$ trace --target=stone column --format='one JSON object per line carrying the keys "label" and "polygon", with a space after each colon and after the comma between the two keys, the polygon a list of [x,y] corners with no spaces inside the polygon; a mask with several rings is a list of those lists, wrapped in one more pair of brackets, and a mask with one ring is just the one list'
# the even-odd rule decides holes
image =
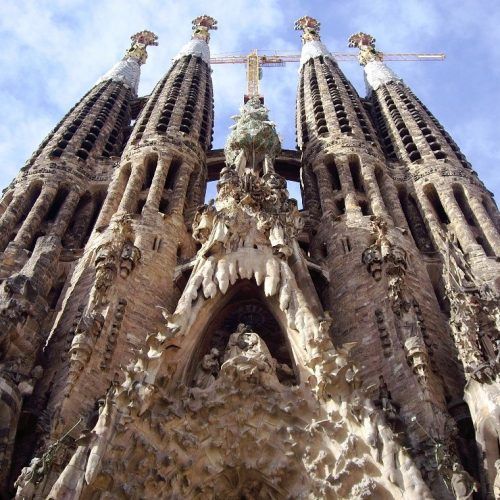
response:
{"label": "stone column", "polygon": [[81,248],[85,241],[85,239],[89,230],[89,225],[94,213],[96,202],[94,198],[89,198],[87,202],[78,208],[77,212],[72,221],[71,227],[67,228],[66,233],[63,238],[63,246],[69,248]]}
{"label": "stone column", "polygon": [[498,257],[500,254],[500,237],[496,228],[488,213],[481,202],[475,196],[471,196],[468,200],[475,217],[483,232],[494,252]]}
{"label": "stone column", "polygon": [[74,212],[78,204],[80,197],[79,193],[75,191],[70,191],[67,195],[65,200],[59,211],[59,212],[50,232],[54,236],[62,237],[68,226],[70,222]]}
{"label": "stone column", "polygon": [[387,209],[388,209],[392,217],[395,226],[402,228],[408,228],[405,215],[403,211],[396,187],[389,176],[385,174],[382,174],[379,187]]}
{"label": "stone column", "polygon": [[452,190],[450,186],[436,186],[439,197],[452,225],[454,231],[465,253],[481,248],[482,249],[476,241],[470,228],[455,198]]}
{"label": "stone column", "polygon": [[372,210],[374,215],[381,216],[385,219],[390,217],[387,208],[381,195],[377,181],[372,167],[368,165],[362,165],[360,170],[367,193]]}
{"label": "stone column", "polygon": [[50,208],[53,201],[56,196],[58,190],[58,186],[53,184],[45,184],[42,188],[41,192],[27,217],[21,227],[14,240],[15,243],[23,248],[29,247],[36,232]]}
{"label": "stone column", "polygon": [[19,219],[22,212],[28,196],[29,190],[16,193],[0,220],[0,251],[4,250],[9,241],[11,233]]}
{"label": "stone column", "polygon": [[315,176],[316,175],[320,201],[323,215],[324,216],[331,213],[335,214],[336,212],[333,197],[332,183],[330,174],[327,170],[323,162],[313,165],[312,169]]}
{"label": "stone column", "polygon": [[428,231],[430,236],[434,241],[436,248],[440,248],[441,240],[436,236],[442,233],[441,225],[436,217],[431,203],[423,191],[420,186],[415,186],[415,190],[416,196],[420,205],[422,209],[422,214],[424,221],[428,226]]}
{"label": "stone column", "polygon": [[96,225],[97,230],[101,230],[108,225],[112,216],[117,210],[126,187],[129,177],[127,174],[126,168],[131,168],[120,166],[110,184],[109,189],[98,219]]}
{"label": "stone column", "polygon": [[182,215],[184,207],[185,200],[189,183],[190,176],[194,168],[194,166],[184,162],[180,166],[173,190],[172,199],[170,204],[170,208],[169,212],[178,214]]}
{"label": "stone column", "polygon": [[342,190],[345,196],[345,201],[346,213],[360,213],[360,208],[357,199],[350,171],[348,158],[345,156],[340,156],[335,158],[335,162],[337,166],[338,172],[342,187]]}
{"label": "stone column", "polygon": [[166,157],[159,157],[156,169],[148,195],[145,206],[151,210],[158,211],[162,194],[164,189],[165,181],[167,177],[172,160],[171,155]]}
{"label": "stone column", "polygon": [[118,212],[123,212],[128,213],[134,211],[137,205],[139,196],[144,179],[145,172],[144,165],[144,159],[142,158],[133,163],[130,177],[124,192],[123,197],[118,208]]}
{"label": "stone column", "polygon": [[304,208],[309,212],[309,216],[315,219],[320,219],[320,207],[319,196],[315,174],[312,171],[310,165],[304,165],[301,169],[301,183],[303,188],[304,198]]}

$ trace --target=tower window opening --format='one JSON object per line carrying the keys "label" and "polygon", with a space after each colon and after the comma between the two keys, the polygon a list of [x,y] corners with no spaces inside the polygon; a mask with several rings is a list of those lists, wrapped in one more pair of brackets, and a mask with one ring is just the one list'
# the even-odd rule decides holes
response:
{"label": "tower window opening", "polygon": [[349,167],[354,187],[356,191],[363,193],[365,192],[361,176],[359,157],[349,157]]}
{"label": "tower window opening", "polygon": [[483,249],[487,257],[494,257],[495,255],[492,248],[489,244],[486,239],[480,236],[478,236],[477,238],[476,236],[476,241]]}
{"label": "tower window opening", "polygon": [[142,213],[142,209],[143,209],[146,202],[146,198],[144,197],[143,197],[139,199],[136,208],[135,213],[140,214]]}
{"label": "tower window opening", "polygon": [[158,155],[154,155],[147,158],[145,163],[145,172],[142,190],[145,190],[150,188],[154,177],[158,161]]}
{"label": "tower window opening", "polygon": [[101,211],[102,206],[104,202],[106,195],[105,191],[100,190],[94,194],[94,207],[87,229],[86,233],[84,238],[83,245],[87,242],[91,234],[98,217]]}
{"label": "tower window opening", "polygon": [[413,196],[408,194],[405,188],[401,187],[398,191],[399,200],[409,228],[412,236],[419,250],[426,253],[431,253],[435,251],[434,245],[431,239],[418,205]]}
{"label": "tower window opening", "polygon": [[325,164],[329,172],[331,177],[332,189],[335,191],[341,190],[341,183],[337,167],[333,159],[329,159]]}
{"label": "tower window opening", "polygon": [[368,215],[372,215],[372,213],[369,204],[366,200],[361,200],[358,202],[361,209],[362,215],[366,216]]}
{"label": "tower window opening", "polygon": [[339,200],[338,198],[335,202],[336,207],[339,213],[339,215],[345,214],[345,202],[344,198],[340,198]]}
{"label": "tower window opening", "polygon": [[462,186],[460,185],[453,185],[452,189],[455,198],[460,208],[463,215],[467,222],[471,226],[477,226],[476,221],[467,199],[466,195]]}
{"label": "tower window opening", "polygon": [[446,212],[442,204],[438,194],[433,184],[430,184],[424,187],[424,192],[432,206],[436,215],[441,223],[447,225],[451,223]]}
{"label": "tower window opening", "polygon": [[327,244],[326,242],[322,242],[320,246],[321,257],[325,259],[328,257],[328,249]]}
{"label": "tower window opening", "polygon": [[181,161],[177,159],[173,159],[169,167],[167,175],[165,180],[164,187],[164,191],[167,190],[173,190],[179,169],[181,165]]}
{"label": "tower window opening", "polygon": [[49,210],[44,218],[44,222],[51,222],[55,220],[67,196],[68,192],[69,191],[65,188],[58,190],[57,194]]}
{"label": "tower window opening", "polygon": [[341,241],[344,254],[346,254],[352,251],[350,240],[347,236],[346,238],[342,239]]}
{"label": "tower window opening", "polygon": [[79,243],[83,238],[87,225],[91,216],[91,211],[92,209],[91,204],[92,200],[89,192],[86,192],[80,199],[72,217],[62,241],[64,248],[78,248],[80,247]]}
{"label": "tower window opening", "polygon": [[302,192],[300,184],[300,182],[286,179],[287,189],[289,193],[289,196],[297,201],[297,205],[299,210],[303,208]]}

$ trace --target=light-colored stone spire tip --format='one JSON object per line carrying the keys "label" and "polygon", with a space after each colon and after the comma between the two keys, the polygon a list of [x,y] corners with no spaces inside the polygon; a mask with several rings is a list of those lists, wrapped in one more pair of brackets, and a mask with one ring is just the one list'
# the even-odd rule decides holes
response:
{"label": "light-colored stone spire tip", "polygon": [[136,59],[139,64],[144,64],[147,59],[147,50],[146,50],[148,46],[158,46],[158,36],[154,33],[148,30],[144,30],[131,36],[132,43],[130,47],[125,54],[123,60],[130,58]]}
{"label": "light-colored stone spire tip", "polygon": [[319,34],[320,24],[317,20],[309,16],[303,16],[295,22],[294,29],[303,31],[301,38],[303,46],[302,48],[300,64],[300,69],[310,59],[321,56],[330,58],[330,59],[334,60],[334,58],[322,42]]}
{"label": "light-colored stone spire tip", "polygon": [[383,63],[383,54],[375,49],[375,43],[376,39],[371,35],[360,32],[349,37],[347,46],[359,49],[358,61],[364,67],[367,89],[369,93],[373,90],[377,90],[381,86],[393,82],[401,82],[401,79],[389,68]]}
{"label": "light-colored stone spire tip", "polygon": [[203,16],[199,16],[192,21],[193,28],[193,33],[192,38],[197,39],[204,40],[207,44],[210,39],[210,35],[209,30],[217,30],[217,20],[210,16],[206,15],[201,15]]}
{"label": "light-colored stone spire tip", "polygon": [[200,15],[192,21],[192,28],[193,30],[192,39],[185,45],[181,49],[174,59],[174,62],[178,60],[184,56],[191,55],[199,57],[209,65],[210,63],[210,52],[208,44],[210,37],[209,30],[217,30],[217,21],[213,18],[207,15]]}
{"label": "light-colored stone spire tip", "polygon": [[149,30],[144,30],[131,36],[132,43],[130,48],[126,52],[122,60],[117,63],[104,75],[99,79],[97,83],[109,80],[120,82],[131,89],[137,95],[140,76],[140,66],[146,62],[147,58],[147,46],[158,46],[158,36]]}

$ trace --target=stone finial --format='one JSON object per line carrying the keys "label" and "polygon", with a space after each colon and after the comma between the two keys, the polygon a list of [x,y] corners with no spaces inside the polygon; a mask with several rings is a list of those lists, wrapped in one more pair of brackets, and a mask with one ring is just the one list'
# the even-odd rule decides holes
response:
{"label": "stone finial", "polygon": [[181,48],[181,49],[174,59],[174,62],[185,56],[190,55],[200,57],[206,64],[210,65],[210,52],[208,44],[210,37],[209,30],[217,30],[217,21],[213,18],[207,15],[203,15],[196,18],[192,22],[193,28],[192,26],[193,32],[191,40]]}
{"label": "stone finial", "polygon": [[320,41],[319,28],[320,30],[320,23],[315,19],[309,16],[303,16],[296,21],[294,25],[294,30],[303,30],[302,39],[303,45],[307,42],[316,41]]}
{"label": "stone finial", "polygon": [[375,38],[371,35],[361,32],[349,36],[348,42],[348,46],[359,49],[358,61],[364,68],[368,94],[382,86],[392,82],[401,82],[401,80],[383,61],[383,54],[375,49]]}
{"label": "stone finial", "polygon": [[217,30],[217,21],[212,17],[207,15],[199,16],[192,21],[193,28],[193,32],[192,39],[197,39],[205,41],[207,43],[209,42],[210,38],[209,30]]}
{"label": "stone finial", "polygon": [[300,67],[302,67],[308,60],[322,56],[333,60],[333,57],[326,47],[321,41],[319,31],[320,23],[315,19],[309,16],[303,16],[295,22],[294,29],[303,31],[302,38],[301,36],[303,46],[301,54]]}
{"label": "stone finial", "polygon": [[95,83],[98,84],[104,81],[111,80],[122,83],[126,86],[133,90],[134,94],[137,95],[140,76],[140,66],[146,62],[147,58],[147,46],[158,46],[158,36],[149,30],[144,30],[131,36],[132,43],[130,48],[126,52],[122,60],[117,63]]}
{"label": "stone finial", "polygon": [[348,40],[348,46],[354,48],[358,48],[360,51],[358,57],[358,59],[361,65],[364,66],[371,61],[383,61],[383,54],[375,49],[375,43],[376,39],[372,36],[363,32],[359,32],[350,36]]}
{"label": "stone finial", "polygon": [[147,50],[146,50],[148,46],[158,46],[158,36],[152,32],[147,30],[144,30],[131,36],[132,43],[130,48],[126,52],[124,59],[132,58],[136,60],[140,64],[144,64],[147,59]]}

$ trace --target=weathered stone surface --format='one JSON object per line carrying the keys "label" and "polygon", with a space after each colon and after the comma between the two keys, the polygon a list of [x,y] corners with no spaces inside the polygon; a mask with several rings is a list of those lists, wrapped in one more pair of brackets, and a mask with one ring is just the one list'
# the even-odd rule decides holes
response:
{"label": "weathered stone surface", "polygon": [[[359,32],[348,41],[359,50],[371,92],[361,100],[319,37],[319,23],[306,15],[295,24],[304,34],[297,100],[297,138],[301,153],[282,152],[275,126],[259,98],[250,98],[239,112],[222,153],[210,150],[213,120],[209,33],[218,23],[202,15],[193,21],[193,39],[181,49],[171,68],[147,98],[134,99],[140,64],[145,63],[147,46],[156,44],[156,35],[146,31],[136,34],[124,60],[107,73],[55,128],[7,190],[0,204],[0,423],[0,488],[19,499],[152,498],[392,498],[396,499],[498,497],[500,414],[499,215],[493,200],[451,138],[412,92],[384,63],[372,36]],[[301,179],[304,211],[288,195],[286,181]],[[218,180],[217,199],[203,202],[207,179]]]}

